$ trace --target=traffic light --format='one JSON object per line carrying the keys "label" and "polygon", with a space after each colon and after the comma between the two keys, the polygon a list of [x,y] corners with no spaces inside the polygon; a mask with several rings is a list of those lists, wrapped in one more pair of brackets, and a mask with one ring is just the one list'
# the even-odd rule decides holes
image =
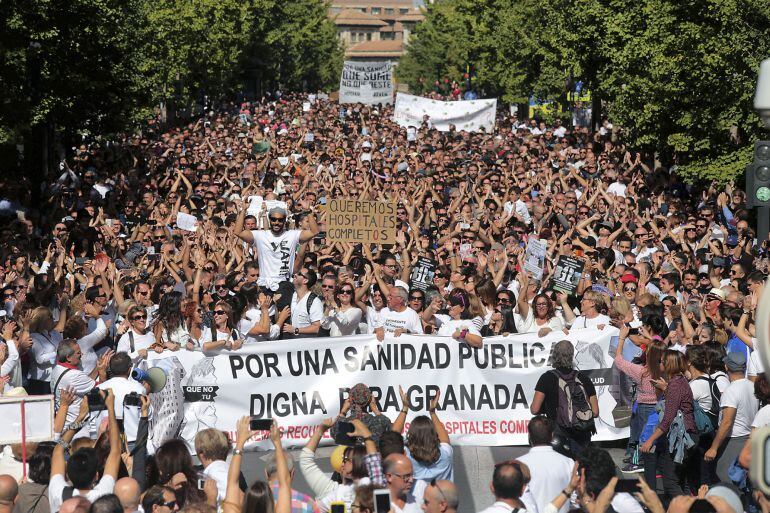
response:
{"label": "traffic light", "polygon": [[752,163],[747,166],[746,183],[747,202],[750,207],[770,207],[770,141],[756,141],[754,149],[754,158]]}

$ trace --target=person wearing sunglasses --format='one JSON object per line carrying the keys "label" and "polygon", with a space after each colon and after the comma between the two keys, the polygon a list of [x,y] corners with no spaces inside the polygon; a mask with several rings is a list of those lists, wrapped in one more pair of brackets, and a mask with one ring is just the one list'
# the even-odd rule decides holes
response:
{"label": "person wearing sunglasses", "polygon": [[[124,352],[128,353],[133,363],[137,364],[142,361],[147,359],[148,351],[156,345],[156,338],[148,328],[147,319],[147,313],[143,307],[136,305],[129,309],[125,321],[121,325],[119,331],[125,330],[119,340],[117,347],[117,352]],[[162,352],[162,346],[160,346],[158,352]]]}
{"label": "person wearing sunglasses", "polygon": [[170,513],[179,510],[179,505],[177,501],[174,489],[168,486],[162,486],[156,485],[145,492],[142,502],[143,511],[147,513]]}
{"label": "person wearing sunglasses", "polygon": [[321,327],[329,330],[329,335],[333,337],[356,334],[358,330],[362,317],[362,310],[352,304],[355,293],[355,287],[349,282],[341,282],[336,288],[334,296],[334,305],[327,304],[325,308],[324,316],[321,322]]}
{"label": "person wearing sunglasses", "polygon": [[319,228],[314,213],[308,216],[309,221],[307,229],[300,230],[296,229],[290,230],[286,229],[288,214],[287,209],[280,207],[273,207],[268,212],[269,230],[242,230],[247,209],[242,209],[235,222],[234,230],[240,239],[255,246],[259,264],[260,274],[257,283],[262,287],[281,294],[281,299],[278,309],[280,310],[289,304],[294,289],[290,281],[294,266],[298,246],[311,240],[318,234]]}
{"label": "person wearing sunglasses", "polygon": [[437,313],[442,309],[443,299],[437,295],[423,313],[422,318],[425,322],[435,322],[438,327],[437,336],[450,336],[460,342],[464,342],[473,347],[482,347],[483,339],[479,330],[473,321],[473,317],[469,310],[470,302],[468,294],[459,289],[451,293],[447,301],[447,314]]}
{"label": "person wearing sunglasses", "polygon": [[231,305],[225,301],[219,301],[214,305],[213,316],[213,322],[210,328],[203,330],[201,340],[203,351],[208,352],[220,350],[224,349],[229,350],[237,350],[241,348],[243,343],[242,336],[236,328],[233,318],[232,309]]}

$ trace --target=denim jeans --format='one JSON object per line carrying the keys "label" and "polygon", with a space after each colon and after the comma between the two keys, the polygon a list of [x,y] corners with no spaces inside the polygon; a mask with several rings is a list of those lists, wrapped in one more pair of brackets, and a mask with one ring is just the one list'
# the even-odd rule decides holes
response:
{"label": "denim jeans", "polygon": [[655,411],[656,404],[640,404],[637,405],[637,409],[632,418],[630,428],[630,432],[629,445],[637,445],[639,442],[639,438],[642,431],[647,422],[649,415]]}

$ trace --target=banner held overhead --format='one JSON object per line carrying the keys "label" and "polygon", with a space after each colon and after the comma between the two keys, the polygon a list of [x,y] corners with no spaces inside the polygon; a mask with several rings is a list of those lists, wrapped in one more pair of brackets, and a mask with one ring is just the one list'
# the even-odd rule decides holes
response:
{"label": "banner held overhead", "polygon": [[468,101],[440,101],[398,92],[396,96],[396,101],[394,113],[394,121],[402,127],[420,127],[426,114],[435,129],[442,131],[449,131],[452,125],[458,131],[474,132],[483,129],[488,132],[494,130],[497,101],[496,99],[487,99]]}
{"label": "banner held overhead", "polygon": [[339,103],[388,104],[392,103],[393,92],[392,65],[389,61],[381,62],[374,61],[370,62],[344,61],[340,82]]}

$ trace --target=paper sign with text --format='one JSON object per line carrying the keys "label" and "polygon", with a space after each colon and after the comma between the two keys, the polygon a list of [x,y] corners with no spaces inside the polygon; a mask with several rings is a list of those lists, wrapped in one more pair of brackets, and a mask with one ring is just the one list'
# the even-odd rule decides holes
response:
{"label": "paper sign with text", "polygon": [[396,203],[347,199],[332,199],[327,202],[327,240],[332,243],[338,242],[389,244],[395,243],[396,227]]}

